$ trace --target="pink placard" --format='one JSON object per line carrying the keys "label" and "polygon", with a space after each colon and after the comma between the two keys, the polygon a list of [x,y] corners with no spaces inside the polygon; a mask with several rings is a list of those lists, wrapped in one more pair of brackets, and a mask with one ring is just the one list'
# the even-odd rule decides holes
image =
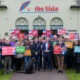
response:
{"label": "pink placard", "polygon": [[53,33],[52,32],[51,30],[47,30],[46,33],[47,36],[49,36]]}
{"label": "pink placard", "polygon": [[62,35],[66,34],[66,29],[61,28],[63,29],[58,30],[58,35]]}
{"label": "pink placard", "polygon": [[18,36],[19,39],[24,39],[25,37],[23,33],[19,33]]}
{"label": "pink placard", "polygon": [[36,37],[37,35],[38,37],[38,30],[33,30],[32,33],[32,35]]}
{"label": "pink placard", "polygon": [[20,30],[19,29],[15,29],[14,31],[16,35],[20,33]]}
{"label": "pink placard", "polygon": [[75,38],[75,34],[73,33],[69,33],[70,40],[74,40]]}
{"label": "pink placard", "polygon": [[11,35],[14,36],[16,35],[15,32],[12,32]]}
{"label": "pink placard", "polygon": [[66,29],[63,29],[62,27],[61,32],[63,35],[66,34]]}
{"label": "pink placard", "polygon": [[12,46],[8,47],[4,46],[2,48],[2,56],[15,55],[15,47],[10,47]]}

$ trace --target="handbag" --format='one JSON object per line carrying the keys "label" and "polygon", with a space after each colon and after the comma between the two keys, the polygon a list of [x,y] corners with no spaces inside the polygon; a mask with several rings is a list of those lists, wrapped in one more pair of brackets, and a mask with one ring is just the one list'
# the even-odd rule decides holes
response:
{"label": "handbag", "polygon": [[31,56],[31,50],[29,49],[30,50],[26,50],[24,54],[24,56]]}

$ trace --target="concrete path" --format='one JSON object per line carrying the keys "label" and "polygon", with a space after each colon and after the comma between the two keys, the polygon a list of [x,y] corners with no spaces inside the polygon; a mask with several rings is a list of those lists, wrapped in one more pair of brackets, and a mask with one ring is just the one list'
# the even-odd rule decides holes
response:
{"label": "concrete path", "polygon": [[64,74],[58,73],[57,74],[57,70],[54,70],[50,72],[50,71],[41,72],[43,71],[32,73],[34,74],[30,74],[18,73],[14,73],[12,79],[10,80],[68,80],[65,74],[63,73]]}

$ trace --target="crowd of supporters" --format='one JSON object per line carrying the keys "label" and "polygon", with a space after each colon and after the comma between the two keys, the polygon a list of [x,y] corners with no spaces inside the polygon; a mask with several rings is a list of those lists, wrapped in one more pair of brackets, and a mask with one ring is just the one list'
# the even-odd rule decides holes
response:
{"label": "crowd of supporters", "polygon": [[[78,40],[71,41],[69,38],[65,38],[62,36],[53,35],[55,36],[53,38],[40,36],[41,37],[34,37],[34,38],[30,40],[28,36],[27,36],[23,39],[19,39],[10,37],[9,39],[4,38],[0,39],[0,69],[4,69],[4,74],[9,73],[11,72],[9,71],[17,71],[15,72],[25,71],[25,70],[27,66],[28,65],[30,64],[33,59],[35,61],[33,61],[35,73],[37,71],[43,71],[41,70],[45,71],[48,70],[52,71],[52,69],[57,68],[58,72],[58,73],[62,73],[64,72],[64,68],[75,68],[77,73],[79,72],[80,68],[80,56],[79,52],[78,54],[74,52],[74,46],[80,46],[80,41]],[[2,47],[5,46],[13,46],[11,47],[24,46],[25,48],[25,52],[23,53],[16,54],[18,53],[15,54],[17,55],[9,55],[3,56],[2,53]],[[65,44],[65,42],[71,42],[73,43],[73,47],[71,48],[67,48]],[[53,52],[55,51],[54,47],[56,46],[60,46],[60,54]]]}

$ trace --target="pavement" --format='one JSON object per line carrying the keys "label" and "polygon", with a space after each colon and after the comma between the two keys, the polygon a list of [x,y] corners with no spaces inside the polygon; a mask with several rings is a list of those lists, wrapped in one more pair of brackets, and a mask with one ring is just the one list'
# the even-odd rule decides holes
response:
{"label": "pavement", "polygon": [[43,72],[43,71],[38,72],[38,71],[32,74],[18,73],[14,73],[12,79],[10,80],[68,80],[68,79],[65,74],[66,73],[57,73],[57,70],[54,69],[53,71],[47,71]]}

